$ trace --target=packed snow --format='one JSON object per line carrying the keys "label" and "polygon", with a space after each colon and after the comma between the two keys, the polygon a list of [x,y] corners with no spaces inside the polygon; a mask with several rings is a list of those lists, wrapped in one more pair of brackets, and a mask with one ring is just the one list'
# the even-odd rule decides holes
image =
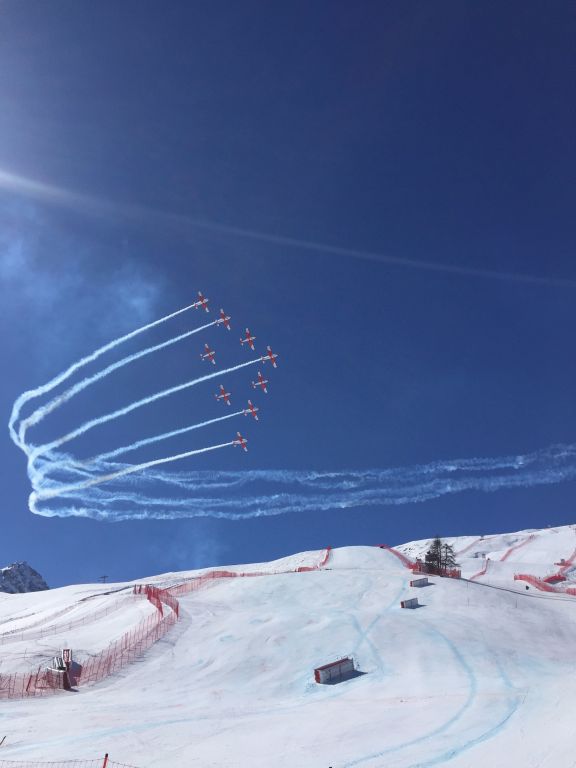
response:
{"label": "packed snow", "polygon": [[[456,768],[500,767],[567,768],[576,764],[571,703],[576,695],[574,652],[576,596],[542,593],[512,578],[517,570],[542,576],[554,574],[576,549],[574,526],[493,536],[445,539],[454,546],[464,576],[461,580],[430,576],[431,587],[410,588],[411,573],[392,552],[376,547],[346,547],[334,550],[323,570],[283,573],[319,562],[321,552],[304,553],[272,563],[226,569],[269,573],[253,578],[221,579],[207,589],[180,597],[181,620],[137,662],[103,682],[42,698],[0,702],[2,759],[62,760],[110,753],[113,760],[144,768],[353,768],[421,768],[447,764]],[[62,647],[72,647],[79,662],[102,649],[154,609],[148,602],[131,596],[131,584],[71,586],[46,592],[0,596],[0,675],[24,668],[28,659],[50,658]],[[314,667],[351,655],[362,674],[334,686],[314,683]],[[166,586],[206,572],[169,573],[141,581]],[[431,542],[421,540],[397,548],[411,557],[422,556]],[[422,608],[403,611],[399,601],[418,595]],[[570,584],[574,569],[564,570]],[[476,577],[488,560],[486,574]]]}

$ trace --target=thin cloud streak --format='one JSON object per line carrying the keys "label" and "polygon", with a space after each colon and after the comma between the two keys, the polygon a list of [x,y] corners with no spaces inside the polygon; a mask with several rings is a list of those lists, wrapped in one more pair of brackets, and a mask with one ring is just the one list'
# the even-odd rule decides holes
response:
{"label": "thin cloud streak", "polygon": [[576,288],[576,280],[568,278],[540,276],[514,272],[506,272],[393,256],[381,253],[351,248],[254,230],[152,209],[132,204],[109,202],[103,199],[51,185],[0,169],[0,188],[42,201],[71,209],[90,215],[108,218],[125,218],[148,222],[153,221],[173,229],[182,230],[182,227],[189,227],[259,242],[333,255],[433,272],[554,287]]}

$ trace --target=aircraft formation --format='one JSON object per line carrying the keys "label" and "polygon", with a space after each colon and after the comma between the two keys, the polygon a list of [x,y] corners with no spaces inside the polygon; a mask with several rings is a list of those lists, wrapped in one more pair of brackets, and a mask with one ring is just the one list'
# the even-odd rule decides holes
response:
{"label": "aircraft formation", "polygon": [[[277,368],[277,362],[278,355],[272,351],[271,347],[267,345],[265,353],[259,358],[262,363],[270,362],[274,368]],[[223,384],[220,384],[219,392],[214,394],[216,401],[225,403],[230,406],[232,393],[227,391]],[[254,352],[256,337],[246,327],[244,336],[239,339],[242,346],[246,345]],[[204,309],[206,313],[210,311],[208,305],[210,300],[199,291],[197,300],[191,305],[196,309]],[[216,365],[216,352],[206,343],[204,347],[204,352],[200,354],[201,359]],[[258,388],[267,394],[268,379],[265,379],[259,370],[257,381],[250,382],[254,390]],[[221,307],[219,318],[214,322],[218,326],[223,325],[227,330],[231,331],[230,318]],[[258,413],[259,409],[248,399],[247,406],[242,412],[245,416],[250,415],[257,421],[259,420]],[[247,440],[238,431],[237,436],[232,443],[234,447],[238,446],[247,452]]]}
{"label": "aircraft formation", "polygon": [[[32,489],[29,499],[30,511],[40,514],[75,514],[76,507],[69,507],[70,496],[74,496],[82,506],[77,508],[99,519],[124,516],[124,509],[116,501],[130,498],[136,504],[144,504],[148,498],[146,492],[126,486],[126,496],[118,496],[114,490],[107,493],[106,488],[109,483],[123,482],[125,477],[147,472],[151,467],[162,466],[227,447],[237,447],[246,452],[248,440],[240,432],[232,433],[227,441],[202,445],[188,450],[171,453],[139,461],[117,463],[111,459],[184,434],[241,416],[250,416],[258,422],[261,408],[247,396],[240,408],[223,408],[224,412],[207,419],[204,413],[200,422],[126,442],[82,461],[75,456],[74,448],[61,450],[90,431],[122,418],[133,411],[210,381],[219,388],[214,396],[217,402],[233,405],[233,391],[220,382],[227,382],[227,375],[255,365],[258,376],[252,376],[250,396],[256,398],[254,391],[260,389],[267,395],[269,382],[260,369],[268,363],[277,368],[278,355],[269,347],[256,348],[256,335],[247,327],[240,339],[240,347],[248,351],[233,356],[241,359],[219,367],[217,349],[199,342],[201,359],[209,361],[211,370],[198,372],[188,380],[158,389],[133,399],[122,406],[86,419],[72,430],[67,430],[42,444],[32,443],[27,438],[28,431],[71,399],[97,382],[103,381],[117,370],[190,337],[218,326],[231,330],[231,317],[221,308],[212,321],[210,317],[193,327],[172,335],[159,343],[144,345],[109,363],[77,375],[86,366],[124,343],[193,309],[210,313],[209,299],[200,292],[189,304],[118,337],[74,362],[48,382],[19,396],[13,406],[9,423],[10,437],[27,457],[27,467]],[[29,402],[40,397],[44,401],[23,417],[22,410]],[[72,377],[76,380],[61,391],[53,392],[59,385]]]}

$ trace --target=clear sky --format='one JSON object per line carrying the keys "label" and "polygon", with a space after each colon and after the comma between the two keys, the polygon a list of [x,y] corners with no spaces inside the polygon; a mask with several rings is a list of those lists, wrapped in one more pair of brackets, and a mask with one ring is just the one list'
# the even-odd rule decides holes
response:
{"label": "clear sky", "polygon": [[[200,289],[232,316],[233,331],[214,328],[117,372],[47,418],[37,434],[54,437],[142,396],[209,372],[199,353],[208,341],[229,365],[249,358],[237,339],[246,326],[281,356],[267,395],[251,392],[256,366],[225,379],[240,405],[250,396],[261,409],[259,424],[238,419],[174,441],[175,452],[230,440],[238,428],[250,439],[248,454],[229,448],[181,461],[175,470],[380,470],[452,459],[523,454],[575,440],[576,220],[574,216],[576,165],[576,9],[573,2],[465,2],[458,0],[387,2],[170,2],[131,0],[4,0],[0,5],[0,260],[3,374],[0,380],[0,405],[7,424],[14,399],[113,338],[192,302]],[[511,530],[574,522],[574,481],[482,493],[473,490],[416,503],[333,509],[238,521],[212,518],[115,522],[35,516],[29,512],[26,462],[3,430],[1,564],[25,558],[54,586],[84,580],[134,578],[161,571],[273,558],[304,549]],[[146,436],[224,414],[226,406],[213,400],[217,379],[85,434],[79,454],[86,457]],[[192,310],[121,351],[124,355],[194,327],[208,316]],[[162,444],[138,456],[139,461],[167,454]]]}

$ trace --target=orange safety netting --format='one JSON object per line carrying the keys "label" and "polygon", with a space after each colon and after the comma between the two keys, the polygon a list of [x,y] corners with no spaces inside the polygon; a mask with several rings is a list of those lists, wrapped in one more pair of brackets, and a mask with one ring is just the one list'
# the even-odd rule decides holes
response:
{"label": "orange safety netting", "polygon": [[[39,667],[34,673],[14,673],[10,675],[0,675],[0,699],[10,699],[44,695],[90,683],[98,682],[133,662],[165,635],[178,620],[180,609],[177,597],[202,589],[218,580],[225,579],[276,575],[280,572],[240,572],[216,570],[163,589],[150,585],[135,585],[133,595],[143,595],[156,609],[155,613],[143,620],[134,628],[109,644],[109,646],[80,664],[72,663],[66,671]],[[311,566],[302,566],[282,573],[292,573],[318,570],[325,566],[330,556],[329,546],[319,562]],[[108,608],[102,609],[91,614],[92,620],[112,610],[117,610],[119,603]],[[86,617],[67,625],[70,626],[87,622]]]}
{"label": "orange safety netting", "polygon": [[390,546],[385,544],[379,544],[378,547],[385,550],[389,552],[395,556],[401,561],[404,566],[408,568],[413,569],[416,564],[402,553]]}
{"label": "orange safety netting", "polygon": [[[56,631],[63,632],[85,625],[119,610],[125,606],[129,596],[124,596],[85,615],[72,620],[65,624],[53,624],[55,620],[72,611],[77,610],[77,604],[70,605],[53,613],[48,618],[42,618],[22,628],[7,631],[0,634],[0,644],[12,642],[19,640],[33,640],[48,636]],[[46,621],[53,622],[46,625]]]}
{"label": "orange safety netting", "polygon": [[576,588],[569,588],[563,589],[560,587],[554,585],[545,580],[529,574],[514,574],[514,580],[521,580],[527,582],[541,591],[559,594],[567,594],[572,596],[576,596]]}
{"label": "orange safety netting", "polygon": [[515,551],[525,546],[531,542],[535,538],[535,534],[531,534],[528,538],[521,542],[517,544],[510,547],[500,559],[500,563],[506,561],[511,554]]}
{"label": "orange safety netting", "polygon": [[22,761],[0,760],[0,768],[134,768],[136,767],[121,763],[110,761],[106,755],[104,758],[88,759],[70,759],[59,761],[43,762],[28,760]]}

